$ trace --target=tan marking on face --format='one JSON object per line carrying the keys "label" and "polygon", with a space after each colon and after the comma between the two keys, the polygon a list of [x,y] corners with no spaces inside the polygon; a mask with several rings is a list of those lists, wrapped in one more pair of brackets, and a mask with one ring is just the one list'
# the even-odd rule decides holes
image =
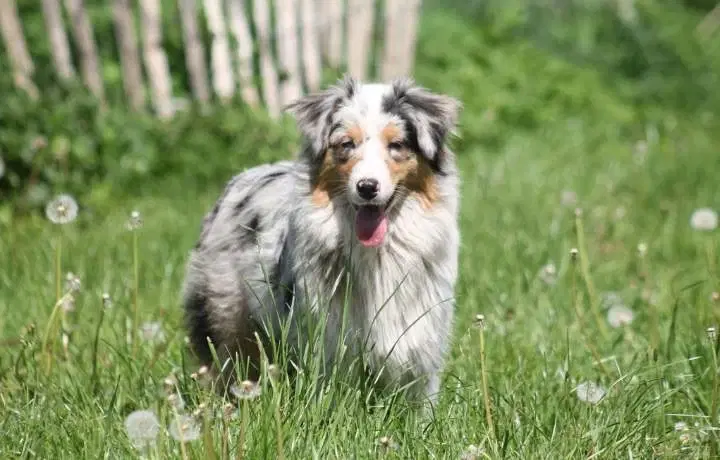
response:
{"label": "tan marking on face", "polygon": [[359,125],[353,125],[348,128],[345,134],[349,137],[354,141],[356,146],[359,146],[363,141],[365,136],[363,131]]}
{"label": "tan marking on face", "polygon": [[394,123],[389,123],[382,129],[381,134],[381,138],[386,146],[387,145],[393,142],[399,142],[403,140],[403,130],[398,126]]}
{"label": "tan marking on face", "polygon": [[439,194],[436,181],[434,174],[429,165],[420,161],[409,151],[405,151],[401,153],[409,158],[404,161],[393,160],[388,153],[387,163],[389,167],[392,180],[396,186],[400,185],[406,187],[412,194],[418,198],[424,209],[429,209],[436,203],[439,198]]}
{"label": "tan marking on face", "polygon": [[328,148],[325,153],[323,163],[312,183],[312,203],[319,207],[325,207],[329,205],[331,199],[343,193],[347,186],[351,171],[359,159],[354,157],[344,162],[337,162],[333,154],[333,148]]}

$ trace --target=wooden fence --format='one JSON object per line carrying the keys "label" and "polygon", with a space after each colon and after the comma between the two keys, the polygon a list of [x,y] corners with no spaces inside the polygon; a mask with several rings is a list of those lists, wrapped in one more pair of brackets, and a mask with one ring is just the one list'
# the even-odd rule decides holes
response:
{"label": "wooden fence", "polygon": [[[147,93],[154,113],[163,118],[172,117],[179,94],[173,94],[168,58],[163,46],[162,1],[177,1],[184,48],[184,57],[192,95],[199,104],[206,106],[214,99],[222,104],[237,96],[250,106],[264,106],[272,116],[278,117],[282,106],[306,92],[320,89],[323,65],[344,70],[360,79],[368,77],[372,60],[378,78],[385,79],[409,74],[412,68],[421,0],[105,0],[111,10],[127,104],[131,109],[141,111],[147,108]],[[105,88],[101,73],[101,64],[91,20],[84,0],[42,0],[42,9],[54,70],[63,82],[79,78],[101,102],[105,103]],[[15,0],[0,0],[0,30],[17,85],[34,98],[39,97],[39,90],[33,81],[34,66],[23,31],[23,23]],[[200,33],[204,24],[210,35]]]}

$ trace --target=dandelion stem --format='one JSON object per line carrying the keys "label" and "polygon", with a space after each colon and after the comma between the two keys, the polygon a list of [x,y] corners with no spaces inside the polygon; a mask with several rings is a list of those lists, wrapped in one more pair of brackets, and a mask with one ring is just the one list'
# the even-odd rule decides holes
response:
{"label": "dandelion stem", "polygon": [[573,258],[572,269],[572,299],[581,335],[587,347],[603,373],[609,376],[609,373],[602,362],[599,354],[588,338],[584,326],[584,315],[580,306],[582,302],[581,297],[577,289],[577,275],[575,267],[575,261]]}
{"label": "dandelion stem", "polygon": [[[214,445],[212,434],[210,428],[210,421],[208,415],[208,410],[204,409],[202,413],[203,415],[203,443],[205,447],[206,453],[206,458],[209,460],[215,460],[217,457],[215,450]],[[224,455],[222,458],[225,459]]]}
{"label": "dandelion stem", "polygon": [[62,277],[62,233],[60,233],[57,238],[56,246],[55,269],[55,276],[56,298],[56,302],[60,302],[59,301],[62,295],[61,279]]}
{"label": "dandelion stem", "polygon": [[275,415],[277,446],[277,453],[276,458],[280,460],[284,460],[284,453],[282,423],[280,407],[281,403],[280,393],[278,392],[274,406],[275,406]]}
{"label": "dandelion stem", "polygon": [[46,374],[49,374],[52,366],[52,344],[51,337],[60,307],[65,299],[65,296],[58,299],[53,308],[50,316],[43,336],[42,349],[46,356]]}
{"label": "dandelion stem", "polygon": [[482,382],[485,411],[486,420],[491,439],[494,439],[495,433],[492,416],[491,403],[487,379],[487,371],[485,359],[485,349],[484,328],[484,324],[480,324],[480,358]]}
{"label": "dandelion stem", "polygon": [[134,356],[137,348],[138,336],[138,329],[139,313],[138,302],[139,280],[138,244],[137,230],[131,232],[132,234],[133,267],[133,313],[132,330],[133,356]]}
{"label": "dandelion stem", "polygon": [[608,339],[609,335],[608,330],[603,320],[599,310],[599,304],[596,290],[590,273],[589,262],[585,240],[584,229],[581,212],[576,212],[575,223],[577,235],[581,272],[588,292],[591,308],[598,326],[604,338]]}
{"label": "dandelion stem", "polygon": [[242,419],[238,442],[237,446],[236,457],[237,460],[242,460],[244,457],[244,448],[246,433],[247,426],[249,422],[249,418],[248,410],[249,408],[247,399],[242,400]]}
{"label": "dandelion stem", "polygon": [[716,331],[711,341],[711,345],[713,361],[713,368],[712,366],[713,378],[712,395],[710,417],[710,422],[712,436],[710,438],[710,458],[717,458],[718,454],[717,449],[717,441],[714,429],[717,420],[718,408],[718,392],[719,388],[718,363],[717,347],[720,340],[720,335]]}
{"label": "dandelion stem", "polygon": [[103,302],[102,308],[100,310],[100,318],[96,327],[93,345],[93,350],[92,371],[91,380],[94,394],[97,394],[99,387],[99,381],[97,373],[98,348],[101,328],[104,320],[106,306]]}

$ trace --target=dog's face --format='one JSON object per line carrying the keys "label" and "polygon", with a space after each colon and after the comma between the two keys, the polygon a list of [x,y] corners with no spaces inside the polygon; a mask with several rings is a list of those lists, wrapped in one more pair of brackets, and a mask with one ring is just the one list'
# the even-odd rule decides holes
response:
{"label": "dog's face", "polygon": [[425,208],[430,208],[438,198],[436,175],[444,173],[444,162],[448,153],[445,147],[446,138],[455,126],[460,103],[453,98],[435,94],[416,86],[408,79],[400,79],[387,84],[362,84],[353,78],[345,78],[340,84],[320,93],[307,96],[288,106],[289,111],[294,114],[308,143],[303,158],[310,163],[313,174],[313,202],[318,206],[327,206],[331,200],[344,200],[353,208],[355,215],[355,233],[361,244],[370,247],[382,246],[389,224],[389,211],[408,195],[413,195]]}

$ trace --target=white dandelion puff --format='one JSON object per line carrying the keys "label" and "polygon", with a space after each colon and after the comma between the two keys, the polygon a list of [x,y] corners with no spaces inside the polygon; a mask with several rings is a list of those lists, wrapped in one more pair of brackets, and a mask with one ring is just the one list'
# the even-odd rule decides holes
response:
{"label": "white dandelion puff", "polygon": [[140,329],[141,338],[149,342],[163,342],[165,339],[165,335],[163,331],[161,323],[157,322],[147,322],[140,325]]}
{"label": "white dandelion puff", "polygon": [[578,384],[575,390],[577,397],[580,401],[586,402],[592,404],[597,404],[603,399],[606,394],[606,390],[601,386],[592,382],[584,382],[579,384]]}
{"label": "white dandelion puff", "polygon": [[185,403],[182,397],[177,393],[172,393],[167,396],[167,401],[170,406],[178,412],[181,412],[185,407]]}
{"label": "white dandelion puff", "polygon": [[562,206],[567,207],[574,207],[577,203],[577,195],[575,191],[569,190],[563,190],[561,193],[561,202]]}
{"label": "white dandelion puff", "polygon": [[60,225],[69,223],[73,221],[77,218],[78,211],[78,207],[77,203],[73,197],[67,194],[61,194],[49,202],[46,207],[45,210],[46,217],[52,222]]}
{"label": "white dandelion puff", "polygon": [[63,312],[68,313],[75,311],[75,299],[72,295],[68,294],[67,294],[61,299],[60,306]]}
{"label": "white dandelion puff", "polygon": [[674,430],[677,432],[687,431],[689,429],[687,423],[682,421],[678,422],[677,421],[674,425]]}
{"label": "white dandelion puff", "polygon": [[66,280],[65,287],[67,291],[72,292],[78,292],[81,288],[82,283],[80,278],[73,273],[69,271],[66,276]]}
{"label": "white dandelion puff", "polygon": [[200,425],[192,416],[184,415],[176,415],[171,422],[168,431],[171,437],[177,441],[188,442],[196,440],[200,438],[201,432]]}
{"label": "white dandelion puff", "polygon": [[648,248],[647,244],[643,242],[640,242],[637,247],[638,255],[641,257],[645,257],[646,253],[647,255]]}
{"label": "white dandelion puff", "polygon": [[137,410],[128,415],[124,423],[126,431],[131,442],[135,448],[140,449],[148,448],[154,444],[160,431],[160,424],[156,415],[151,410]]}
{"label": "white dandelion puff", "polygon": [[130,217],[126,225],[128,230],[133,231],[140,229],[142,227],[143,221],[141,215],[138,210],[133,210],[130,215]]}
{"label": "white dandelion puff", "polygon": [[542,267],[539,272],[538,276],[545,284],[550,285],[554,285],[557,280],[557,268],[553,262],[549,262],[549,263]]}
{"label": "white dandelion puff", "polygon": [[713,209],[707,208],[699,208],[694,211],[690,219],[690,224],[693,229],[699,231],[711,231],[716,229],[718,225],[718,215]]}
{"label": "white dandelion puff", "polygon": [[230,392],[237,398],[241,400],[251,400],[256,398],[260,396],[261,392],[261,387],[256,383],[248,380],[244,380],[239,385],[235,384],[231,385]]}
{"label": "white dandelion puff", "polygon": [[608,309],[607,316],[607,320],[611,327],[618,328],[626,325],[631,323],[634,319],[634,315],[633,311],[624,305],[617,304],[612,306]]}
{"label": "white dandelion puff", "polygon": [[107,293],[103,293],[102,295],[102,299],[103,307],[107,309],[111,308],[112,306],[112,301],[111,296]]}
{"label": "white dandelion puff", "polygon": [[377,440],[377,443],[383,451],[396,450],[400,447],[399,446],[392,438],[387,436],[383,436]]}
{"label": "white dandelion puff", "polygon": [[460,455],[460,460],[476,460],[480,458],[484,455],[485,451],[484,449],[471,443]]}

